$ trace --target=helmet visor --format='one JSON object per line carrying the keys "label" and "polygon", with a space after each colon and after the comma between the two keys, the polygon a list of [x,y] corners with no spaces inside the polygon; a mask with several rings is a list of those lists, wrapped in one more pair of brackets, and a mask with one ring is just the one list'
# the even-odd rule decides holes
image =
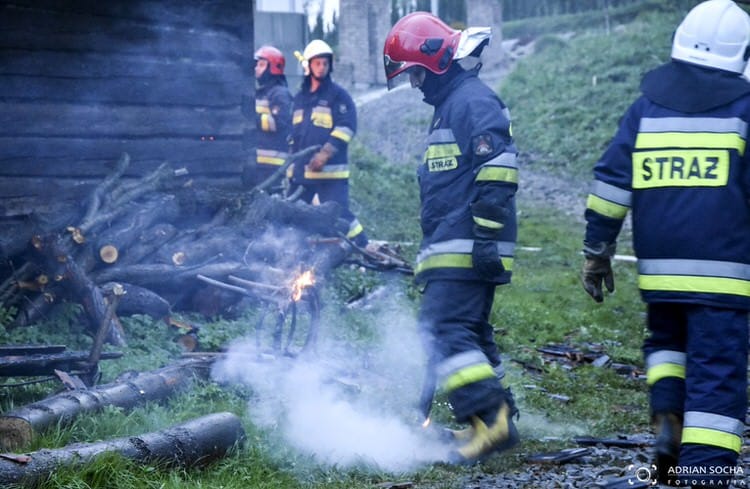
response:
{"label": "helmet visor", "polygon": [[386,77],[388,80],[397,75],[399,71],[402,70],[406,63],[407,62],[392,60],[390,56],[386,54],[384,57],[384,65]]}

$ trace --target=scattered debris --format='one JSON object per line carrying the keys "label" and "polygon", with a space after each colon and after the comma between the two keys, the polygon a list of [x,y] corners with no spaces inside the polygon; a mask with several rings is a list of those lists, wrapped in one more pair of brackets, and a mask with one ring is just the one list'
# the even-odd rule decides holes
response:
{"label": "scattered debris", "polygon": [[551,463],[560,464],[574,460],[590,453],[589,448],[568,448],[555,452],[541,453],[532,455],[527,458],[527,462],[540,464]]}

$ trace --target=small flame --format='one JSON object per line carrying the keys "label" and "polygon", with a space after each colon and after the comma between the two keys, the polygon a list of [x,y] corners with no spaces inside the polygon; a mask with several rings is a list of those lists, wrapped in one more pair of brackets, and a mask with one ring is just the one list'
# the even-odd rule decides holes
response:
{"label": "small flame", "polygon": [[424,428],[427,428],[430,424],[431,423],[431,419],[428,417],[427,417],[422,424],[423,429]]}
{"label": "small flame", "polygon": [[296,278],[292,284],[291,289],[291,297],[294,302],[296,302],[300,300],[302,296],[304,289],[313,286],[315,283],[315,279],[313,274],[313,270],[307,270],[301,274]]}

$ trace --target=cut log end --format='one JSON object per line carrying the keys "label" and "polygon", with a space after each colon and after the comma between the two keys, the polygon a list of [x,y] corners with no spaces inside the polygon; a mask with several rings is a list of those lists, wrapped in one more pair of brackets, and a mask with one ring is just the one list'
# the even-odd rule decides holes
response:
{"label": "cut log end", "polygon": [[31,444],[34,434],[31,423],[27,420],[19,417],[5,416],[0,419],[0,449],[7,451],[15,451],[27,447]]}
{"label": "cut log end", "polygon": [[111,264],[116,262],[119,256],[119,253],[116,247],[113,245],[108,244],[101,247],[99,251],[99,255],[101,259],[104,263]]}

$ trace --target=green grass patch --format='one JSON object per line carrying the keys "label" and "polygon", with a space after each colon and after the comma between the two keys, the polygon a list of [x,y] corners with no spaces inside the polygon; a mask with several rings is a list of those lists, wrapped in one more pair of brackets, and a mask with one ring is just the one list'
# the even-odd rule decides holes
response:
{"label": "green grass patch", "polygon": [[502,84],[500,94],[513,113],[514,135],[523,160],[532,161],[558,173],[581,177],[588,175],[616,131],[619,120],[626,109],[639,95],[640,80],[646,72],[669,60],[672,33],[685,11],[677,10],[663,12],[656,10],[642,13],[632,22],[614,29],[608,35],[600,30],[582,31],[566,41],[540,39],[540,52],[518,62],[517,66]]}

